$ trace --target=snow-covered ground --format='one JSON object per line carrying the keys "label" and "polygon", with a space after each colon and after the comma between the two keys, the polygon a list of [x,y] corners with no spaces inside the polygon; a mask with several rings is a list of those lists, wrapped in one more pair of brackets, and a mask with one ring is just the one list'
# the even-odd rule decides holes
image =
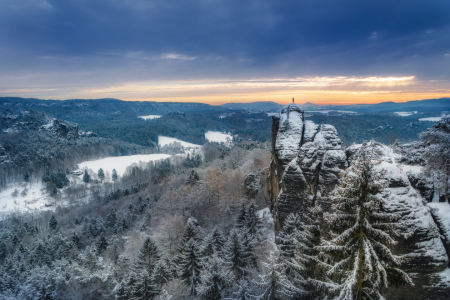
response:
{"label": "snow-covered ground", "polygon": [[145,120],[152,119],[160,118],[162,116],[160,115],[149,115],[147,116],[139,116],[139,118],[141,118]]}
{"label": "snow-covered ground", "polygon": [[441,117],[430,117],[426,118],[420,118],[419,121],[430,121],[437,122],[441,120],[443,118]]}
{"label": "snow-covered ground", "polygon": [[271,112],[267,113],[268,116],[271,117],[269,116],[274,116],[279,117],[279,112]]}
{"label": "snow-covered ground", "polygon": [[354,114],[358,113],[354,111],[336,110],[319,110],[321,111],[317,110],[319,111],[305,111],[305,113],[321,113],[326,114],[330,112],[336,112],[346,114]]}
{"label": "snow-covered ground", "polygon": [[167,158],[171,156],[167,154],[148,154],[144,155],[136,155],[126,156],[110,157],[97,160],[86,161],[78,164],[79,169],[92,169],[96,174],[101,167],[105,172],[109,172],[111,175],[114,168],[120,177],[124,174],[127,167],[133,164],[139,164],[139,162],[146,162],[158,160]]}
{"label": "snow-covered ground", "polygon": [[214,142],[221,143],[221,142],[225,143],[227,142],[227,138],[229,138],[230,142],[232,140],[232,136],[229,134],[224,133],[216,131],[209,131],[205,133],[205,139],[206,139],[210,142]]}
{"label": "snow-covered ground", "polygon": [[414,114],[416,114],[419,112],[415,111],[411,111],[409,112],[395,112],[393,113],[399,115],[397,116],[402,116],[402,117],[406,116],[410,116]]}
{"label": "snow-covered ground", "polygon": [[[55,200],[49,196],[49,194],[45,192],[44,186],[40,183],[32,183],[30,188],[30,184],[14,184],[5,189],[0,191],[0,212],[9,212],[18,210],[20,211],[38,209],[44,208],[46,204],[53,203]],[[12,196],[12,195],[17,188],[18,194],[16,197]],[[20,195],[26,187],[26,195]],[[47,209],[52,209],[52,207],[48,207]]]}
{"label": "snow-covered ground", "polygon": [[163,136],[158,136],[158,145],[161,146],[167,145],[173,143],[173,142],[177,142],[181,143],[183,147],[189,147],[196,148],[200,148],[201,146],[199,145],[183,141],[176,138],[169,137]]}

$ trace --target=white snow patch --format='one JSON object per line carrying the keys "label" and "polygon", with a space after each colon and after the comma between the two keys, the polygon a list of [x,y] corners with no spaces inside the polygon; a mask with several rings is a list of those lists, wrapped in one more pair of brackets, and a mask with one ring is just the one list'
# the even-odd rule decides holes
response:
{"label": "white snow patch", "polygon": [[209,131],[205,133],[205,140],[206,138],[209,142],[213,142],[222,143],[220,142],[226,143],[228,138],[230,142],[232,140],[232,136],[229,134],[216,131]]}
{"label": "white snow patch", "polygon": [[263,235],[269,243],[273,245],[274,249],[276,249],[275,236],[274,224],[275,224],[272,214],[269,208],[267,207],[256,212],[258,216],[261,220],[264,228],[262,233]]}
{"label": "white snow patch", "polygon": [[77,165],[81,169],[90,169],[96,173],[101,168],[106,172],[112,174],[112,170],[116,168],[116,171],[119,176],[123,176],[127,167],[133,164],[138,164],[141,162],[145,163],[158,160],[165,159],[171,156],[167,154],[148,154],[144,155],[135,155],[127,156],[109,157],[97,160],[86,161]]}
{"label": "white snow patch", "polygon": [[[5,189],[0,191],[0,213],[9,212],[18,210],[19,211],[23,211],[43,208],[47,204],[54,203],[54,198],[50,197],[41,183],[32,183],[31,188],[29,184],[15,184],[10,186]],[[27,191],[27,195],[22,196],[21,193],[26,187]],[[14,198],[11,194],[17,189],[18,195]],[[46,207],[50,210],[54,209],[54,207]]]}
{"label": "white snow patch", "polygon": [[405,173],[420,174],[422,173],[422,166],[412,165],[399,165],[399,166]]}
{"label": "white snow patch", "polygon": [[430,117],[426,118],[420,118],[419,121],[432,121],[437,122],[441,120],[443,118],[441,117]]}
{"label": "white snow patch", "polygon": [[443,226],[444,235],[447,240],[450,240],[450,205],[446,202],[431,202],[433,203],[428,203],[428,206],[432,208],[432,213],[439,223]]}
{"label": "white snow patch", "polygon": [[413,111],[409,112],[394,112],[394,114],[398,114],[396,115],[404,117],[406,116],[410,116],[414,114],[415,114],[419,113],[416,111]]}
{"label": "white snow patch", "polygon": [[150,115],[146,116],[139,116],[139,118],[141,118],[145,120],[160,118],[162,116],[160,115]]}
{"label": "white snow patch", "polygon": [[279,117],[280,116],[279,112],[271,112],[267,113],[268,116],[271,117],[269,116],[274,116]]}
{"label": "white snow patch", "polygon": [[447,267],[444,271],[439,273],[435,274],[440,280],[439,282],[433,284],[434,287],[450,287],[450,268]]}
{"label": "white snow patch", "polygon": [[167,145],[173,143],[173,142],[177,142],[181,143],[183,147],[187,147],[196,148],[202,147],[199,145],[183,141],[176,138],[169,137],[163,136],[158,136],[158,145],[161,146]]}

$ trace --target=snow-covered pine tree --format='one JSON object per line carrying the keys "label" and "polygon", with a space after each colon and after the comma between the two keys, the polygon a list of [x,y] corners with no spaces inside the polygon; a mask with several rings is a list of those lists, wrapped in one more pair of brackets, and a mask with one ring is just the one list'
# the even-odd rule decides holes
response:
{"label": "snow-covered pine tree", "polygon": [[206,257],[210,257],[214,254],[216,254],[221,257],[223,256],[223,249],[226,242],[226,241],[221,230],[216,226],[203,240],[202,247],[202,255]]}
{"label": "snow-covered pine tree", "polygon": [[149,273],[147,274],[152,274],[155,266],[160,258],[157,247],[156,243],[152,237],[146,236],[140,247],[137,255],[135,261],[134,268],[137,273],[144,269]]}
{"label": "snow-covered pine tree", "polygon": [[55,215],[52,214],[52,215],[49,221],[49,228],[52,230],[56,230],[58,223],[56,219]]}
{"label": "snow-covered pine tree", "polygon": [[241,207],[239,211],[238,215],[236,219],[235,227],[240,229],[245,227],[246,223],[246,207],[244,202],[242,202]]}
{"label": "snow-covered pine tree", "polygon": [[254,200],[253,199],[247,207],[246,206],[245,219],[245,228],[249,236],[249,240],[252,242],[253,246],[255,246],[259,244],[263,241],[262,230],[262,226],[261,218],[258,216],[256,211],[257,207]]}
{"label": "snow-covered pine tree", "polygon": [[98,179],[103,182],[104,178],[105,180],[105,175],[103,170],[101,167],[98,171]]}
{"label": "snow-covered pine tree", "polygon": [[97,253],[100,255],[107,249],[108,245],[108,243],[105,236],[103,235],[101,235],[98,240],[96,244]]}
{"label": "snow-covered pine tree", "polygon": [[429,174],[438,174],[442,176],[435,176],[441,179],[441,185],[444,189],[445,201],[450,203],[449,194],[450,161],[450,114],[446,113],[442,118],[442,119],[435,124],[432,129],[428,129],[427,131],[420,134],[421,142],[426,145],[426,149],[423,154],[426,164],[425,171]]}
{"label": "snow-covered pine tree", "polygon": [[113,169],[112,172],[112,176],[111,178],[114,183],[118,178],[118,175],[116,169]]}
{"label": "snow-covered pine tree", "polygon": [[330,226],[334,238],[317,249],[330,254],[336,263],[326,273],[336,283],[332,284],[315,280],[315,286],[319,289],[328,289],[329,293],[340,300],[367,299],[384,299],[381,295],[381,290],[388,287],[389,283],[413,285],[411,278],[403,271],[396,267],[400,264],[402,258],[392,254],[389,246],[397,243],[391,235],[400,235],[394,230],[398,225],[398,215],[386,213],[380,209],[383,201],[379,194],[383,192],[382,173],[374,167],[378,163],[374,154],[372,143],[364,143],[360,149],[351,166],[342,174],[332,207],[333,213],[325,214],[325,219]]}
{"label": "snow-covered pine tree", "polygon": [[[323,299],[326,295],[325,291],[321,290],[315,290],[315,280],[324,282],[329,281],[326,275],[326,270],[330,269],[330,258],[326,253],[322,252],[317,249],[321,242],[321,232],[319,215],[322,210],[319,204],[310,208],[300,215],[298,215],[298,219],[291,219],[295,225],[291,235],[293,248],[287,248],[294,251],[285,252],[284,258],[287,266],[286,271],[292,281],[303,290],[308,292],[309,297],[317,299]],[[290,254],[294,257],[289,257]]]}
{"label": "snow-covered pine tree", "polygon": [[232,298],[229,299],[233,300],[246,300],[255,299],[256,297],[250,294],[249,291],[249,286],[247,281],[245,280],[239,280],[234,287],[238,289],[236,290],[238,291],[234,292]]}
{"label": "snow-covered pine tree", "polygon": [[200,281],[200,274],[202,262],[199,243],[193,238],[190,238],[188,241],[180,251],[181,252],[179,257],[178,266],[178,275],[181,280],[190,288],[191,295],[196,295],[196,288]]}
{"label": "snow-covered pine tree", "polygon": [[224,261],[220,258],[219,258],[215,252],[208,260],[204,266],[200,278],[201,283],[198,287],[198,294],[201,299],[210,300],[217,300],[221,299],[224,292],[224,290],[228,283],[232,281],[232,276],[229,271],[224,268]]}
{"label": "snow-covered pine tree", "polygon": [[269,257],[268,263],[262,262],[266,272],[266,275],[260,275],[261,281],[257,283],[260,285],[263,290],[263,294],[256,299],[273,300],[278,300],[291,299],[299,295],[306,294],[303,290],[299,289],[288,280],[284,271],[285,267],[284,264],[279,262],[279,254],[276,252],[272,252]]}
{"label": "snow-covered pine tree", "polygon": [[299,229],[301,225],[301,220],[299,214],[290,213],[286,218],[281,229],[276,238],[277,243],[279,250],[280,256],[282,259],[289,260],[294,257],[295,243],[294,237],[295,235],[296,229]]}
{"label": "snow-covered pine tree", "polygon": [[238,229],[233,229],[228,236],[228,240],[225,246],[225,256],[226,260],[230,265],[231,270],[233,271],[235,276],[239,279],[243,277],[247,272],[247,262],[248,254],[247,250],[243,247],[240,234]]}
{"label": "snow-covered pine tree", "polygon": [[137,274],[136,277],[136,282],[134,283],[133,290],[133,298],[131,299],[140,300],[150,300],[157,296],[158,295],[160,291],[157,285],[155,285],[153,281],[152,283],[151,277],[148,273],[148,272],[144,270],[143,272]]}
{"label": "snow-covered pine tree", "polygon": [[90,176],[87,171],[86,169],[83,176],[83,180],[85,183],[89,183],[90,181]]}
{"label": "snow-covered pine tree", "polygon": [[157,286],[160,288],[163,285],[168,282],[172,279],[172,276],[170,271],[170,267],[168,264],[167,259],[163,258],[161,258],[156,264],[153,270],[152,277],[152,282]]}
{"label": "snow-covered pine tree", "polygon": [[200,181],[200,178],[197,172],[193,170],[192,169],[188,178],[185,183],[186,185],[193,186],[198,185]]}

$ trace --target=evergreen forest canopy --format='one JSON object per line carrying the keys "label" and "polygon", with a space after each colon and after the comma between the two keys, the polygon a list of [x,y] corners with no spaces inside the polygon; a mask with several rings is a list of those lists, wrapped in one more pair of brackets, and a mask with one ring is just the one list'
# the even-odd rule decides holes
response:
{"label": "evergreen forest canopy", "polygon": [[[312,299],[383,299],[383,293],[394,286],[414,286],[413,278],[401,268],[405,256],[393,254],[390,248],[405,236],[398,233],[400,214],[384,212],[385,187],[392,184],[377,167],[382,165],[372,149],[376,142],[365,143],[352,155],[332,197],[332,209],[315,205],[307,210],[288,215],[282,229],[274,235],[274,217],[268,205],[269,176],[272,117],[262,110],[211,109],[204,105],[174,104],[127,104],[117,100],[99,100],[85,107],[86,99],[67,102],[45,102],[29,99],[23,103],[34,110],[26,110],[20,105],[2,113],[0,126],[0,152],[3,184],[15,182],[26,187],[32,179],[40,181],[54,200],[50,210],[24,212],[18,211],[0,215],[0,299]],[[448,161],[449,119],[448,114],[434,127],[421,135],[421,142],[409,148],[398,142],[414,140],[433,123],[417,121],[419,117],[437,116],[435,112],[420,112],[418,116],[400,117],[390,112],[343,114],[336,111],[328,114],[310,112],[309,120],[335,125],[345,145],[373,138],[392,144],[400,162],[427,166],[427,172],[441,179],[447,175],[448,194],[448,169],[435,167]],[[158,134],[204,145],[201,155],[175,155],[168,159],[132,166],[120,177],[114,169],[111,178],[106,178],[103,170],[85,170],[78,176],[69,173],[77,162],[88,158],[157,152]],[[233,147],[205,142],[204,133],[209,130],[230,132],[235,135]],[[138,115],[162,114],[161,119],[141,120]],[[53,116],[70,121],[54,120]],[[440,190],[446,187],[441,181]]]}

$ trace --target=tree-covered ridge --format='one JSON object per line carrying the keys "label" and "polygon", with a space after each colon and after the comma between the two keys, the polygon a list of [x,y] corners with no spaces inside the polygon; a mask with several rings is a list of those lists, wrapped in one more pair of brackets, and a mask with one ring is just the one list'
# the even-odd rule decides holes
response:
{"label": "tree-covered ridge", "polygon": [[85,133],[78,130],[77,124],[50,118],[45,114],[33,111],[23,111],[17,115],[6,109],[0,114],[0,188],[9,182],[21,181],[25,174],[34,178],[40,178],[45,170],[73,170],[79,162],[100,157],[127,155],[151,152],[153,150],[136,144],[132,144],[121,141],[99,137],[92,133]]}

